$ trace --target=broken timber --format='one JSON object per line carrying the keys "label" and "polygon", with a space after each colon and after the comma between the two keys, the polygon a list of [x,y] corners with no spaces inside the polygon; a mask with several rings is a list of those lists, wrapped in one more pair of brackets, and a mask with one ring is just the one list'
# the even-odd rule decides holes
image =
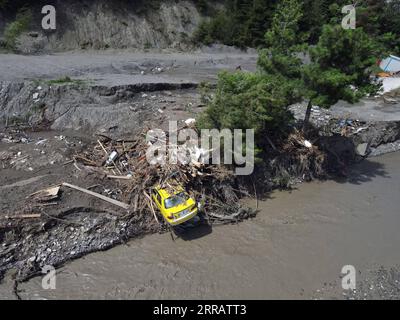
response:
{"label": "broken timber", "polygon": [[126,210],[130,209],[130,205],[111,198],[105,196],[95,192],[90,191],[86,189],[67,183],[63,183],[62,185],[82,192],[98,198],[102,200],[110,203],[125,209]]}

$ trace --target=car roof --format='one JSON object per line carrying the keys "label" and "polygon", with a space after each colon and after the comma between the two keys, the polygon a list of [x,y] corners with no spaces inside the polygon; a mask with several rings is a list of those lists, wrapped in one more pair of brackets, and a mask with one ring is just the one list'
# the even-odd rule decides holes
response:
{"label": "car roof", "polygon": [[[170,193],[165,189],[157,187],[156,189],[163,198],[168,198],[172,196],[172,194]],[[174,194],[177,194],[185,190],[182,189],[184,188],[175,188],[175,190]]]}

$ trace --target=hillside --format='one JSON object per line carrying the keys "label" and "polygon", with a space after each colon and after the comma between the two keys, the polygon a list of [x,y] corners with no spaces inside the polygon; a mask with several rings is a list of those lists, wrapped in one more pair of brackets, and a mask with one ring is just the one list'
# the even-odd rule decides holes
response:
{"label": "hillside", "polygon": [[[100,0],[93,1],[87,0],[79,1],[75,0],[69,1],[15,1],[1,0],[0,5],[0,39],[3,38],[2,43],[6,40],[5,31],[6,25],[19,20],[18,14],[24,6],[29,16],[29,22],[15,39],[15,46],[18,52],[27,53],[32,53],[50,50],[101,49],[113,48],[118,49],[130,48],[145,49],[155,48],[159,49],[170,48],[181,50],[186,50],[190,45],[190,40],[206,11],[199,1],[180,0],[176,1],[146,1],[116,0],[112,1]],[[41,27],[41,21],[44,15],[40,12],[44,4],[53,4],[57,10],[57,29],[53,31],[44,31]]]}

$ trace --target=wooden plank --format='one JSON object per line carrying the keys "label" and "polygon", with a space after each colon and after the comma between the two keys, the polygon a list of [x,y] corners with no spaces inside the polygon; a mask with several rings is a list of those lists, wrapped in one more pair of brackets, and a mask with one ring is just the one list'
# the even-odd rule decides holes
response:
{"label": "wooden plank", "polygon": [[5,216],[6,219],[25,219],[36,218],[40,218],[41,216],[41,214],[20,214],[22,215],[9,216]]}
{"label": "wooden plank", "polygon": [[110,203],[125,209],[128,210],[130,207],[130,205],[111,198],[105,196],[95,192],[93,192],[83,188],[67,183],[63,183],[62,185],[68,187],[82,192],[98,198],[102,200]]}
{"label": "wooden plank", "polygon": [[109,175],[106,177],[110,179],[123,180],[132,180],[132,177],[130,176],[121,176]]}

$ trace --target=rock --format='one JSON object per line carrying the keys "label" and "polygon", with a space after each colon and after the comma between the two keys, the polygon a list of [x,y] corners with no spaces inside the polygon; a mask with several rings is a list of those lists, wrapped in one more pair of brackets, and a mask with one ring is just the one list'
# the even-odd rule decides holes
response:
{"label": "rock", "polygon": [[188,118],[190,119],[185,120],[185,124],[189,126],[190,125],[194,125],[196,123],[196,119],[192,118]]}
{"label": "rock", "polygon": [[305,139],[304,144],[307,148],[312,148],[312,143],[310,141],[306,140]]}
{"label": "rock", "polygon": [[36,38],[39,36],[39,33],[37,32],[30,32],[27,34],[31,37]]}
{"label": "rock", "polygon": [[356,150],[356,154],[358,154],[360,156],[366,156],[368,152],[368,147],[369,147],[368,143],[363,143],[358,145],[357,144]]}
{"label": "rock", "polygon": [[37,32],[31,32],[29,33],[24,33],[19,36],[16,40],[16,44],[15,48],[18,53],[27,54],[34,54],[43,53],[45,50],[46,46],[48,43],[48,38],[44,36],[44,35]]}

